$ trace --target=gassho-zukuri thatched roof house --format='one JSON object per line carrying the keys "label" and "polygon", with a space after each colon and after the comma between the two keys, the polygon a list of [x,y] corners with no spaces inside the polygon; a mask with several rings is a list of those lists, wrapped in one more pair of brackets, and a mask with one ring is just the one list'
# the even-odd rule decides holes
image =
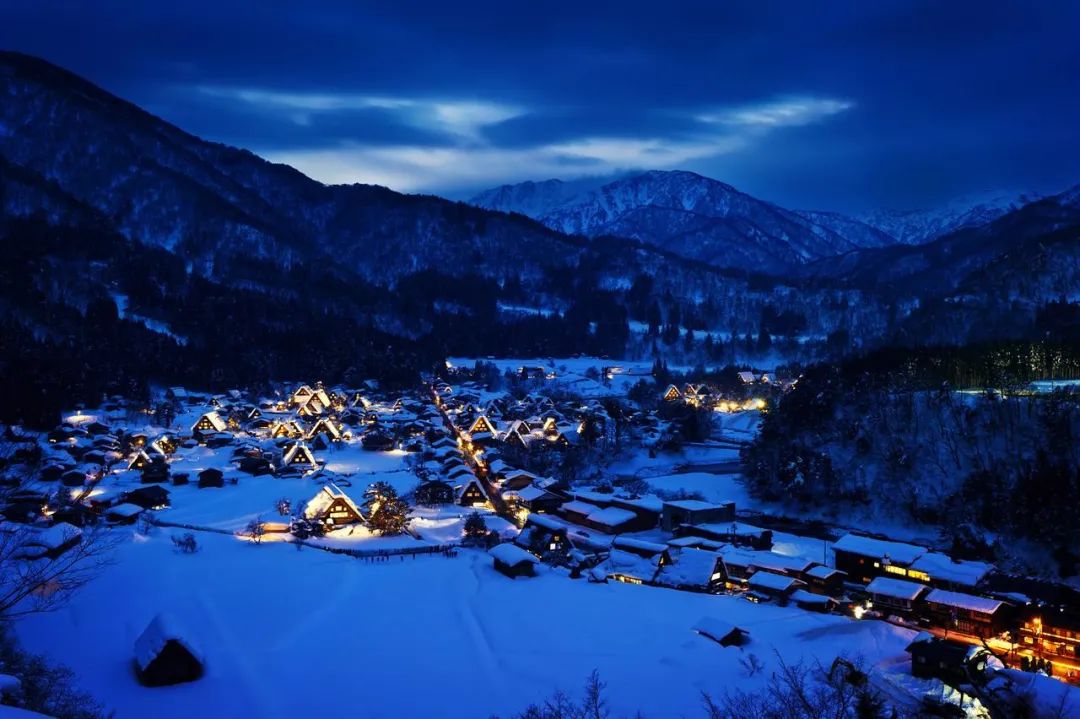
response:
{"label": "gassho-zukuri thatched roof house", "polygon": [[204,659],[202,654],[191,641],[189,636],[180,630],[173,619],[166,615],[160,613],[150,623],[146,629],[135,642],[135,668],[139,681],[146,686],[164,686],[193,681],[201,677],[204,671]]}

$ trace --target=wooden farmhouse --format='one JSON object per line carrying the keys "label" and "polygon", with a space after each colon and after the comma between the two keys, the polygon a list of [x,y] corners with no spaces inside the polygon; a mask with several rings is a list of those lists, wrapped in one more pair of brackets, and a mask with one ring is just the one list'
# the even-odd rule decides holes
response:
{"label": "wooden farmhouse", "polygon": [[458,503],[462,506],[474,506],[486,504],[490,501],[484,488],[480,481],[475,477],[471,477],[462,487],[459,494]]}
{"label": "wooden farmhouse", "polygon": [[335,484],[331,482],[323,486],[320,490],[306,505],[304,509],[305,518],[319,521],[331,527],[343,526],[362,522],[363,520],[359,509],[352,499]]}
{"label": "wooden farmhouse", "polygon": [[280,470],[285,473],[303,473],[316,470],[319,466],[310,448],[302,442],[294,442],[286,447],[282,455],[280,466]]}
{"label": "wooden farmhouse", "polygon": [[284,422],[278,421],[271,425],[269,432],[271,438],[276,439],[286,438],[291,439],[299,438],[303,436],[303,430],[295,420],[289,420]]}
{"label": "wooden farmhouse", "polygon": [[228,430],[228,426],[226,422],[216,410],[202,415],[191,428],[192,435],[198,438],[219,432],[224,432]]}

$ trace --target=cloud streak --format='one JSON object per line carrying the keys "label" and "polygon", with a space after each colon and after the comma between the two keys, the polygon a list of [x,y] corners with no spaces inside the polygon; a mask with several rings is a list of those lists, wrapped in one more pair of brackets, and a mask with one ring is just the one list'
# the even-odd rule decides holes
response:
{"label": "cloud streak", "polygon": [[308,125],[314,115],[373,110],[389,112],[397,116],[403,124],[427,130],[434,130],[468,139],[479,140],[481,129],[523,115],[527,111],[518,105],[463,99],[440,99],[401,97],[348,93],[312,93],[279,91],[256,88],[205,86],[197,87],[198,92],[208,97],[242,103],[269,113],[285,113],[295,124]]}
{"label": "cloud streak", "polygon": [[697,114],[696,118],[703,123],[729,126],[768,129],[784,127],[798,127],[818,122],[853,108],[855,102],[840,99],[809,97],[786,98],[761,103],[723,109]]}

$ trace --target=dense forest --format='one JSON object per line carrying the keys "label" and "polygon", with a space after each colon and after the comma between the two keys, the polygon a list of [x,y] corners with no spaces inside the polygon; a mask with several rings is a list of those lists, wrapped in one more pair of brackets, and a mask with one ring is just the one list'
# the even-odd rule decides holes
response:
{"label": "dense forest", "polygon": [[744,451],[743,458],[752,491],[768,499],[843,513],[847,509],[939,526],[961,554],[994,554],[1007,561],[1017,550],[1015,540],[1053,552],[1062,576],[1077,572],[1075,546],[1080,520],[1074,509],[1080,501],[1080,396],[1067,388],[1039,394],[1027,390],[1029,382],[1050,377],[1080,377],[1080,346],[1076,343],[1040,342],[880,351],[839,364],[813,366],[765,418],[758,438]]}

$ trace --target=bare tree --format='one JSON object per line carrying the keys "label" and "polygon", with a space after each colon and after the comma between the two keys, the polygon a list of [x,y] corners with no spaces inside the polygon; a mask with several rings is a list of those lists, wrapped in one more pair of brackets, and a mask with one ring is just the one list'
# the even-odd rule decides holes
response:
{"label": "bare tree", "polygon": [[789,664],[777,653],[778,666],[765,689],[753,692],[738,690],[718,699],[704,693],[701,700],[708,719],[847,719],[852,716],[861,719],[877,719],[897,714],[887,714],[885,700],[870,684],[868,675],[857,663],[838,657],[829,667],[818,663],[811,665],[801,663]]}
{"label": "bare tree", "polygon": [[118,537],[101,528],[83,530],[77,543],[54,558],[41,556],[40,531],[27,525],[0,530],[0,618],[7,619],[55,609],[62,605],[78,590],[97,575],[112,562],[112,551],[119,543]]}
{"label": "bare tree", "polygon": [[261,542],[266,531],[262,518],[259,516],[249,522],[244,531],[244,534],[250,538],[254,544],[259,545]]}

